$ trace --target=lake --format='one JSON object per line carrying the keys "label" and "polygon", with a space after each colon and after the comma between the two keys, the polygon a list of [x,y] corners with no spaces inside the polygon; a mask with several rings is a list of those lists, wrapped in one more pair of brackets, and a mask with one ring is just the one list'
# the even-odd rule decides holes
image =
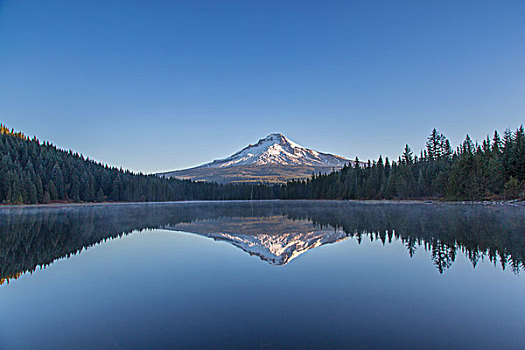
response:
{"label": "lake", "polygon": [[157,349],[170,348],[193,349],[356,349],[385,348],[525,349],[525,207],[508,205],[396,203],[367,203],[324,201],[247,201],[84,205],[0,208],[0,349]]}

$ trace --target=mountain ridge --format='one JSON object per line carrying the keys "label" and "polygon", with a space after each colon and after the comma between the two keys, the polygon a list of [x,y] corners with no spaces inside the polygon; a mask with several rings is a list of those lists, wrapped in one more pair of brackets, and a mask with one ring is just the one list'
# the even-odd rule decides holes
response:
{"label": "mountain ridge", "polygon": [[257,143],[248,145],[239,151],[228,157],[220,159],[198,166],[186,169],[157,173],[160,177],[187,179],[202,181],[223,183],[242,182],[275,183],[284,183],[293,179],[304,179],[315,173],[326,173],[340,169],[346,164],[354,162],[343,157],[306,148],[292,141],[280,133],[273,133],[261,139]]}

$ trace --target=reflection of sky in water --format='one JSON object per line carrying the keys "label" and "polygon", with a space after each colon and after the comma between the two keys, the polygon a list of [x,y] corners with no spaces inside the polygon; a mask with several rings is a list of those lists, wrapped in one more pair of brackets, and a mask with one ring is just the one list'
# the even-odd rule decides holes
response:
{"label": "reflection of sky in water", "polygon": [[[478,263],[475,270],[465,254],[457,252],[455,262],[441,275],[431,258],[432,252],[419,247],[411,259],[404,243],[395,238],[390,245],[363,235],[360,245],[357,237],[311,249],[286,265],[276,268],[224,241],[218,242],[196,234],[159,229],[132,234],[97,245],[67,259],[60,259],[47,268],[27,274],[0,287],[0,301],[3,316],[0,322],[0,348],[12,349],[35,348],[45,349],[66,348],[84,349],[173,347],[186,348],[305,348],[347,347],[478,348],[524,348],[525,335],[522,331],[525,312],[523,276],[485,260]],[[231,218],[197,220],[180,226],[214,227],[223,232]],[[296,219],[294,231],[310,222]],[[231,234],[240,223],[236,217]]]}

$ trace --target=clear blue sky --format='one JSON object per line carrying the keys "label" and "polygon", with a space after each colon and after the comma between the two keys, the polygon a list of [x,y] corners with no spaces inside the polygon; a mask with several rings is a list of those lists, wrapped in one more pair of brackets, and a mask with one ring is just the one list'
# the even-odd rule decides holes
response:
{"label": "clear blue sky", "polygon": [[11,127],[109,164],[146,172],[184,168],[226,156],[272,132],[281,132],[304,146],[353,158],[374,159],[380,154],[397,158],[406,142],[419,151],[433,127],[439,128],[455,145],[468,133],[475,139],[483,138],[495,129],[516,128],[525,121],[525,1],[282,1],[34,1],[0,1],[0,120]]}

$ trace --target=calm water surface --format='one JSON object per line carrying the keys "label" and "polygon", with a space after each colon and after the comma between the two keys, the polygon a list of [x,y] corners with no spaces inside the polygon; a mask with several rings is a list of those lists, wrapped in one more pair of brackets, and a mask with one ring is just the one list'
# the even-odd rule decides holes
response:
{"label": "calm water surface", "polygon": [[267,201],[248,202],[133,204],[0,209],[0,349],[150,349],[154,348],[219,349],[245,348],[250,349],[392,348],[525,349],[525,208],[506,205],[384,204],[362,204],[345,202]]}

